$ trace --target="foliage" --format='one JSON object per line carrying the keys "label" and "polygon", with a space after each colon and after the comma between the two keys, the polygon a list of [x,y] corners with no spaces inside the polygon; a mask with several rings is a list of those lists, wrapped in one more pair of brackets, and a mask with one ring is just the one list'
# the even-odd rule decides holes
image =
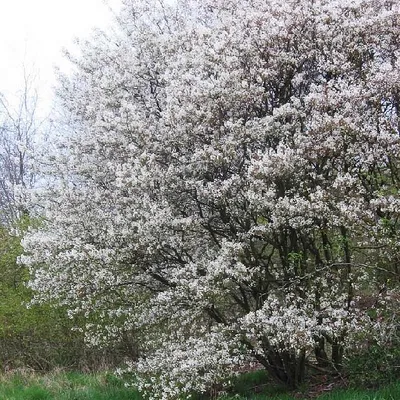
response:
{"label": "foliage", "polygon": [[[108,34],[99,32],[92,41],[82,42],[82,54],[71,58],[76,68],[71,76],[61,78],[58,91],[64,132],[47,163],[47,187],[34,192],[34,201],[43,207],[44,225],[29,232],[24,239],[26,255],[22,259],[31,269],[30,287],[36,291],[36,302],[54,301],[68,308],[70,314],[88,317],[87,340],[93,344],[112,343],[133,331],[142,341],[143,358],[126,369],[137,375],[138,388],[156,398],[174,398],[208,390],[211,384],[225,381],[245,363],[260,362],[276,380],[294,388],[304,381],[307,363],[340,371],[345,350],[370,338],[379,341],[382,333],[392,334],[398,321],[386,316],[398,304],[400,179],[399,84],[399,2],[383,0],[256,0],[180,1],[172,5],[153,0],[126,1],[114,30]],[[373,297],[376,316],[369,315],[364,299]]]}
{"label": "foliage", "polygon": [[381,290],[380,295],[373,297],[364,295],[363,300],[364,301],[363,308],[367,308],[367,313],[370,319],[375,322],[384,321],[386,323],[380,325],[382,329],[376,333],[375,337],[371,337],[368,333],[360,333],[353,346],[349,346],[344,362],[344,372],[349,381],[353,386],[360,387],[379,387],[390,383],[397,382],[400,378],[400,345],[399,326],[400,316],[399,299],[397,295],[393,300],[393,290],[388,292],[388,287],[393,287],[391,280],[387,279],[386,283]]}
{"label": "foliage", "polygon": [[364,351],[352,355],[345,363],[345,370],[352,385],[356,387],[365,387],[369,388],[380,387],[390,383],[397,382],[400,378],[400,349],[399,342],[390,346],[379,344],[374,344]]}

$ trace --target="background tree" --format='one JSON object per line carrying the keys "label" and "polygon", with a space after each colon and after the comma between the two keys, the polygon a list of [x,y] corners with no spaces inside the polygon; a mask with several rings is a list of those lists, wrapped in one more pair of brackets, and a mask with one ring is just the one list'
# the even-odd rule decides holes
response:
{"label": "background tree", "polygon": [[36,89],[34,86],[35,82],[34,76],[28,73],[24,67],[22,89],[16,102],[12,101],[8,101],[4,95],[0,95],[0,198],[1,220],[3,224],[9,225],[14,222],[20,217],[23,210],[22,202],[18,200],[18,193],[21,194],[21,189],[31,188],[35,180],[35,175],[32,163],[34,147],[34,141],[38,139],[39,116],[37,115],[38,101],[38,97]]}
{"label": "background tree", "polygon": [[[51,185],[38,195],[45,209],[44,225],[26,236],[24,262],[32,268],[31,287],[37,291],[37,301],[54,300],[91,319],[87,338],[94,344],[113,341],[133,330],[142,332],[144,357],[132,367],[141,390],[152,389],[155,398],[206,390],[212,382],[224,379],[242,362],[257,361],[277,380],[295,388],[304,380],[307,366],[322,366],[340,371],[345,350],[365,339],[366,334],[379,341],[379,332],[390,333],[397,323],[386,317],[388,310],[397,308],[398,274],[395,265],[398,258],[399,98],[399,4],[385,1],[366,0],[349,3],[341,0],[179,2],[174,6],[152,1],[125,2],[116,31],[108,36],[99,32],[92,42],[82,43],[82,56],[75,58],[76,72],[60,81],[59,96],[71,131],[58,144],[59,151],[52,156]],[[372,317],[363,304],[366,297],[372,299],[377,314]]]}

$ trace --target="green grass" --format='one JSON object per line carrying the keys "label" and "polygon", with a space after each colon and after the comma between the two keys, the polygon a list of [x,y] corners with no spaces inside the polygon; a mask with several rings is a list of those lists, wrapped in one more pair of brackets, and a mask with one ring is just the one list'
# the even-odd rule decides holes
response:
{"label": "green grass", "polygon": [[265,393],[252,395],[235,395],[222,397],[221,400],[306,400],[310,399],[319,400],[400,400],[400,384],[396,385],[393,385],[381,390],[375,391],[371,391],[351,389],[330,392],[317,397],[311,397],[307,396],[303,397],[298,395],[294,396],[287,394],[280,394],[270,395]]}
{"label": "green grass", "polygon": [[[133,389],[125,387],[122,381],[110,374],[55,373],[43,375],[39,375],[27,372],[15,372],[0,376],[0,400],[141,400],[140,395]],[[236,378],[229,393],[219,398],[219,400],[305,400],[310,398],[306,390],[304,395],[297,394],[293,395],[276,386],[265,385],[266,379],[264,371],[256,371]],[[400,382],[375,391],[356,389],[342,389],[327,393],[312,399],[323,400],[400,400]]]}
{"label": "green grass", "polygon": [[319,397],[318,400],[400,400],[400,382],[386,387],[380,390],[374,391],[360,390],[352,389],[337,391],[336,392]]}
{"label": "green grass", "polygon": [[0,399],[3,400],[139,400],[140,397],[136,391],[130,388],[126,388],[121,381],[112,375],[104,374],[57,373],[40,376],[35,374],[23,372],[25,373],[15,373],[3,375],[0,379]]}
{"label": "green grass", "polygon": [[265,385],[266,379],[265,371],[261,370],[239,376],[234,383],[228,394],[221,397],[220,400],[307,400],[311,399],[316,400],[400,400],[400,381],[396,383],[386,386],[378,390],[371,390],[358,388],[338,389],[318,395],[314,391],[304,390],[304,394],[298,393],[295,394],[287,392],[284,388],[271,385]]}

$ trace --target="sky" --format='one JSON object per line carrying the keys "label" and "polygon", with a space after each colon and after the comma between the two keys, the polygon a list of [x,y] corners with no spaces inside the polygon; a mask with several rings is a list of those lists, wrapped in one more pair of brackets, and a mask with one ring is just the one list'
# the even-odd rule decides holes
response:
{"label": "sky", "polygon": [[29,74],[36,75],[36,79],[40,103],[47,108],[51,102],[52,90],[55,83],[54,67],[58,66],[64,70],[68,68],[68,64],[62,53],[63,48],[73,48],[74,37],[88,37],[95,27],[105,28],[112,22],[113,12],[118,10],[119,0],[0,0],[0,91],[11,101],[16,96],[22,85],[24,65]]}

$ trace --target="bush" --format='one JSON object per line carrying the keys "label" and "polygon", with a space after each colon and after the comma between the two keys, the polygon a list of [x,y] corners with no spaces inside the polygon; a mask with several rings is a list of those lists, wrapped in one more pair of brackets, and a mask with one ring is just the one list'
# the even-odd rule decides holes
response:
{"label": "bush", "polygon": [[346,361],[345,368],[351,385],[371,388],[378,387],[395,382],[400,379],[400,342],[398,339],[396,343],[392,343],[392,345],[382,345],[375,343],[369,346],[369,348],[352,356]]}

